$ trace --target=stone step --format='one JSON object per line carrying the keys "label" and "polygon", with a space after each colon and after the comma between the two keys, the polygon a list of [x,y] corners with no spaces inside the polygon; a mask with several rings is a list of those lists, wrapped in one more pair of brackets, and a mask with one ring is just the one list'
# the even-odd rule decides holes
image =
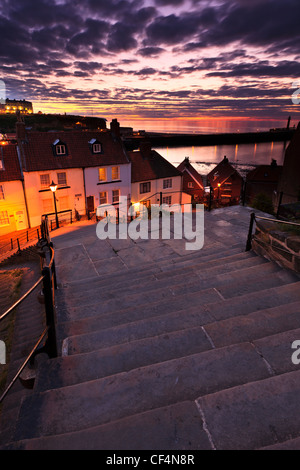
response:
{"label": "stone step", "polygon": [[[221,261],[231,256],[244,254],[246,253],[239,248],[233,248],[226,250],[220,250],[214,253],[207,255],[202,255],[201,257],[193,255],[193,257],[186,260],[185,257],[181,257],[176,263],[169,261],[165,263],[146,263],[143,265],[135,268],[131,268],[126,271],[117,272],[112,274],[108,274],[104,276],[93,276],[88,281],[91,286],[95,283],[99,286],[111,286],[111,284],[119,285],[129,280],[140,280],[145,277],[164,272],[201,264],[201,265],[216,261],[216,256],[220,263]],[[87,284],[87,279],[77,280],[70,282],[63,282],[62,287],[76,290],[79,286]],[[104,263],[107,263],[107,260],[103,260]]]}
{"label": "stone step", "polygon": [[248,341],[252,341],[296,328],[300,328],[300,301],[289,303],[271,308],[253,312],[246,315],[233,317],[223,320],[213,322],[205,325],[205,330],[209,335],[215,347],[222,347],[239,342]]}
{"label": "stone step", "polygon": [[188,356],[212,349],[213,347],[203,328],[197,327],[155,336],[116,345],[112,344],[108,347],[101,345],[93,335],[80,336],[68,338],[64,350],[64,356],[47,362],[39,368],[38,379],[35,386],[35,391],[43,391],[49,388],[56,388],[85,381],[89,381],[150,365]]}
{"label": "stone step", "polygon": [[298,370],[263,380],[238,386],[198,398],[197,403],[215,448],[221,450],[248,450],[257,449],[295,438],[300,436],[299,394],[300,390],[300,370]]}
{"label": "stone step", "polygon": [[210,289],[205,292],[198,293],[185,296],[178,300],[170,301],[163,304],[158,303],[154,303],[138,308],[131,308],[117,312],[112,315],[110,313],[99,316],[99,311],[98,306],[92,305],[85,308],[77,307],[70,309],[69,311],[59,312],[59,317],[66,320],[64,323],[59,324],[60,336],[63,338],[70,335],[87,333],[102,329],[107,329],[127,324],[126,329],[130,323],[144,321],[156,322],[158,318],[162,324],[165,316],[167,322],[170,316],[174,315],[183,319],[187,315],[187,320],[196,315],[195,321],[201,321],[203,325],[207,323],[211,323],[215,320],[220,320],[237,316],[246,315],[253,312],[300,301],[300,282],[258,291],[255,295],[251,293],[225,300],[220,300],[220,297],[215,289]]}
{"label": "stone step", "polygon": [[261,380],[269,376],[269,372],[263,360],[251,344],[240,344],[239,345],[208,351],[194,355],[136,369],[93,381],[65,387],[35,394],[25,399],[21,407],[15,440],[19,440],[50,435],[62,434],[85,429],[146,411],[152,409],[166,406],[188,400],[194,400],[198,397],[249,382]]}
{"label": "stone step", "polygon": [[286,441],[277,443],[272,445],[261,448],[258,450],[300,450],[300,436],[294,439],[290,439]]}
{"label": "stone step", "polygon": [[[94,297],[88,302],[89,304],[96,303],[99,305],[99,312],[104,313],[112,312],[131,307],[138,307],[154,301],[165,301],[169,299],[174,299],[174,295],[178,297],[216,287],[223,297],[227,298],[258,290],[292,282],[299,278],[288,272],[280,268],[274,263],[269,262],[262,265],[238,270],[231,273],[220,274],[203,280],[191,280],[167,287],[151,289],[144,289],[139,293],[127,291],[119,296],[118,292],[111,294],[110,298],[102,300],[101,293],[98,297],[97,291],[94,292]],[[69,307],[82,306],[87,305],[87,300],[85,296],[81,298],[75,299],[70,298],[65,301],[65,306]]]}
{"label": "stone step", "polygon": [[[176,451],[212,450],[207,434],[203,429],[203,423],[196,404],[190,400],[172,405],[147,411],[139,414],[130,416],[107,424],[69,433],[16,442],[6,446],[6,450],[117,450],[172,450]],[[187,463],[188,456],[179,455],[182,463]],[[158,455],[154,462],[158,462]]]}
{"label": "stone step", "polygon": [[[266,259],[255,256],[247,256],[247,254],[243,254],[238,261],[228,258],[228,262],[223,264],[219,263],[217,266],[205,267],[201,269],[194,267],[186,267],[175,271],[169,271],[165,273],[156,274],[152,274],[141,279],[133,283],[131,279],[124,281],[120,284],[113,284],[105,287],[99,286],[95,283],[91,286],[88,282],[84,294],[93,296],[95,292],[100,295],[102,301],[115,296],[117,290],[119,296],[123,293],[135,293],[143,291],[144,289],[149,291],[163,288],[182,283],[193,282],[198,279],[210,279],[220,274],[230,273],[235,270],[243,269],[269,263]],[[63,293],[65,301],[71,300],[75,300],[82,297],[82,293],[73,288],[71,291],[67,288]]]}

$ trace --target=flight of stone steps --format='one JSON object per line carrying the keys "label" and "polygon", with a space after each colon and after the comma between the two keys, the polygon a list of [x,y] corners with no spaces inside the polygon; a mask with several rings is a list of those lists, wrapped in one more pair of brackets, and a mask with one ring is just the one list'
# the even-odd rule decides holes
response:
{"label": "flight of stone steps", "polygon": [[299,276],[252,252],[245,252],[242,244],[236,243],[226,249],[213,247],[203,251],[173,258],[169,255],[122,271],[66,282],[62,279],[57,295],[58,339],[61,357],[44,361],[39,368],[34,390],[22,400],[13,436],[6,440],[3,435],[1,449],[93,449],[116,450],[162,449],[170,450],[228,449],[300,448],[300,367],[292,363],[292,342],[300,338],[300,280]]}

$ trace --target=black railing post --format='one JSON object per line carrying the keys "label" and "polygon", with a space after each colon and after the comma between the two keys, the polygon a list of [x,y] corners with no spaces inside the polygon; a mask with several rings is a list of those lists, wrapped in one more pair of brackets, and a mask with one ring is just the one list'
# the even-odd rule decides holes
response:
{"label": "black railing post", "polygon": [[57,357],[57,343],[56,339],[55,318],[55,313],[53,301],[53,297],[51,277],[51,271],[49,267],[44,267],[42,271],[42,275],[44,276],[43,283],[43,291],[45,304],[46,320],[47,327],[49,328],[48,332],[47,347],[47,352],[50,358]]}
{"label": "black railing post", "polygon": [[212,199],[212,188],[210,185],[209,200],[209,206],[208,210],[211,211]]}
{"label": "black railing post", "polygon": [[247,242],[245,251],[250,251],[252,246],[252,235],[253,227],[255,219],[255,214],[253,211],[251,214],[249,229]]}
{"label": "black railing post", "polygon": [[278,204],[276,216],[276,219],[280,218],[279,217],[280,208],[282,203],[283,196],[283,192],[280,192],[280,194]]}

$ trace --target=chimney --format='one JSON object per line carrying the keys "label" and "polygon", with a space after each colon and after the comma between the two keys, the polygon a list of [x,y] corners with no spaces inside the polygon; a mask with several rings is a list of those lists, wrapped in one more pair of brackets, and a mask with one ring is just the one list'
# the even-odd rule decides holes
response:
{"label": "chimney", "polygon": [[26,140],[26,134],[25,123],[22,118],[20,114],[20,113],[19,109],[16,114],[17,114],[16,131],[16,136],[17,140],[22,140],[22,141]]}
{"label": "chimney", "polygon": [[112,119],[111,124],[110,122],[110,127],[112,134],[114,138],[120,138],[120,125],[117,119]]}
{"label": "chimney", "polygon": [[187,157],[189,156],[185,157],[184,162],[186,168],[189,164],[189,157]]}
{"label": "chimney", "polygon": [[139,149],[141,153],[143,158],[150,158],[151,154],[151,142],[149,141],[143,141],[140,143],[140,147]]}

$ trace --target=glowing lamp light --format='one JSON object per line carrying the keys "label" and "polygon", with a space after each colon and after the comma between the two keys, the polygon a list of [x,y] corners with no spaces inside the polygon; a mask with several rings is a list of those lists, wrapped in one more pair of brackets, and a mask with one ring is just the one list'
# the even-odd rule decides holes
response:
{"label": "glowing lamp light", "polygon": [[56,184],[52,181],[51,185],[50,186],[51,191],[54,193],[56,192],[57,188],[57,184]]}

